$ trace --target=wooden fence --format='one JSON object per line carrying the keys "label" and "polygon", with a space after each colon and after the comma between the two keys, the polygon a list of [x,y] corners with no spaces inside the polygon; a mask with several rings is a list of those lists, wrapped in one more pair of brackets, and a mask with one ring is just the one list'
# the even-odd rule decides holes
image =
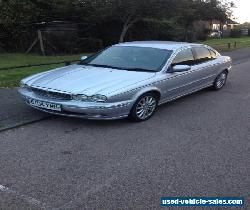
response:
{"label": "wooden fence", "polygon": [[73,63],[79,62],[79,60],[72,60],[70,61],[64,61],[58,62],[48,63],[36,64],[28,65],[18,66],[8,67],[0,68],[0,71],[7,70],[11,70],[25,68],[36,67],[41,66],[54,65],[61,64],[65,64],[65,66],[71,65]]}
{"label": "wooden fence", "polygon": [[245,47],[250,47],[250,41],[240,41],[236,42],[230,42],[222,44],[216,44],[210,45],[214,48],[219,51],[227,51],[240,48]]}

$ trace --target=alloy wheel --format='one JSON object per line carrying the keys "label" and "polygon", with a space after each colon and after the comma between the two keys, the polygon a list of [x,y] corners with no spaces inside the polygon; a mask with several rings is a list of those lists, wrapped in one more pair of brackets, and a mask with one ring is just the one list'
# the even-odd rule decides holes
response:
{"label": "alloy wheel", "polygon": [[152,96],[149,95],[142,97],[138,103],[136,107],[136,115],[140,120],[144,120],[152,116],[157,106],[157,102],[155,98]]}
{"label": "alloy wheel", "polygon": [[220,89],[225,85],[227,78],[227,74],[228,73],[224,72],[220,74],[217,79],[215,83],[216,89]]}

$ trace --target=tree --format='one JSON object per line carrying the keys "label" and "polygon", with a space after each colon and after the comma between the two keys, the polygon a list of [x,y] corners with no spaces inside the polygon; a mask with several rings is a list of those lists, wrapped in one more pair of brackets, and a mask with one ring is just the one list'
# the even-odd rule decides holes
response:
{"label": "tree", "polygon": [[[35,23],[46,22],[58,20],[65,21],[71,21],[81,23],[81,27],[84,28],[84,33],[98,38],[97,30],[95,30],[96,26],[104,22],[112,22],[118,25],[121,24],[121,29],[117,28],[116,32],[120,30],[119,42],[123,42],[126,37],[127,33],[135,24],[142,20],[147,20],[149,19],[157,22],[166,21],[173,23],[172,25],[178,27],[179,31],[185,30],[185,36],[187,41],[189,35],[193,30],[193,25],[195,21],[204,20],[211,20],[215,19],[224,22],[232,15],[231,8],[233,6],[230,0],[70,0],[55,0],[51,1],[37,0],[0,0],[0,6],[1,10],[0,15],[0,25],[8,29],[9,39],[14,41],[13,36],[18,40],[19,35],[22,31]],[[103,38],[105,41],[105,36]]]}
{"label": "tree", "polygon": [[189,33],[193,31],[193,25],[195,21],[208,21],[217,20],[223,22],[224,22],[228,19],[231,14],[231,6],[233,6],[229,1],[225,0],[180,0],[176,1],[176,13],[175,17],[178,23],[184,27],[185,31],[185,38],[187,42]]}
{"label": "tree", "polygon": [[112,1],[113,6],[111,14],[123,24],[122,29],[119,40],[119,42],[123,42],[127,33],[127,32],[135,23],[144,18],[156,18],[156,19],[161,16],[166,9],[167,7],[167,2],[170,2],[170,0],[116,0]]}

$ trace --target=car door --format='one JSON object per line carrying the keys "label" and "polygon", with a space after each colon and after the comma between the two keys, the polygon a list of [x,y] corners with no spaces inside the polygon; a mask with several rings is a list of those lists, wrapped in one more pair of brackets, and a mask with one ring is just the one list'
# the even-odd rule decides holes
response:
{"label": "car door", "polygon": [[213,55],[211,50],[210,50],[204,46],[200,46],[202,47],[194,47],[193,49],[196,61],[196,65],[195,66],[197,73],[197,77],[199,78],[196,83],[196,86],[201,87],[210,85],[213,83],[216,76],[217,68],[218,68],[216,60],[216,55]]}
{"label": "car door", "polygon": [[[177,54],[173,60],[170,67],[167,72],[167,76],[166,74],[167,79],[164,84],[164,97],[167,101],[168,100],[184,95],[192,90],[194,86],[193,83],[198,79],[195,71],[198,69],[194,66],[196,65],[195,57],[191,48],[186,48],[177,53]],[[182,72],[173,72],[171,69],[176,65],[188,65],[192,68],[189,70]]]}

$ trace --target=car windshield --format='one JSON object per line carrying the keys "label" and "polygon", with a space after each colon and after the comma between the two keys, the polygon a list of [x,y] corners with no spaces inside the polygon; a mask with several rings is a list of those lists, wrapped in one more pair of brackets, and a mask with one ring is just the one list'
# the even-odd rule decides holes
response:
{"label": "car windshield", "polygon": [[92,66],[112,68],[124,70],[139,71],[145,71],[154,72],[159,71],[166,62],[170,57],[172,53],[172,51],[147,47],[142,47],[120,46],[113,46],[102,51],[80,62],[81,65],[88,65]]}

